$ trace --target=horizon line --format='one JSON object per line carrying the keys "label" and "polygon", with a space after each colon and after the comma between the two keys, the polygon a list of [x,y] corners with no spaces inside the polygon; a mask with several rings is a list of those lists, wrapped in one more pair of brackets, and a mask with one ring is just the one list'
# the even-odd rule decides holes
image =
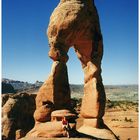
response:
{"label": "horizon line", "polygon": [[[137,83],[135,83],[131,84],[133,83],[129,84],[131,83],[125,84],[102,84],[105,86],[123,86],[121,85],[126,86],[130,86],[135,85],[139,86],[139,82]],[[30,84],[33,84],[37,81],[42,82],[44,83],[46,80],[45,81],[37,80],[33,81],[35,82],[31,82],[22,80],[17,80],[9,78],[2,78],[1,81],[1,83],[3,79],[13,80],[14,81],[27,82]],[[80,84],[72,83],[68,83],[71,85],[84,85],[84,83],[78,83]]]}

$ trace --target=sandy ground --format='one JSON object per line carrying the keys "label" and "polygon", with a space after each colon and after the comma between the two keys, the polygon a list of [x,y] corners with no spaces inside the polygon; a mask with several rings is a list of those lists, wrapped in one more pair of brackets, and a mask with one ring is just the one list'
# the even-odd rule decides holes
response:
{"label": "sandy ground", "polygon": [[106,124],[111,128],[116,135],[119,136],[120,140],[138,140],[138,112],[136,112],[135,110],[121,111],[117,110],[119,111],[115,110],[117,111],[110,111],[106,112],[104,119]]}
{"label": "sandy ground", "polygon": [[[107,110],[105,114],[104,119],[105,124],[107,124],[107,125],[116,135],[117,136],[118,136],[120,140],[138,140],[138,112],[137,112],[133,109],[134,110],[129,110],[125,111],[116,109],[109,109],[111,110]],[[77,123],[78,123],[77,127],[79,128],[82,124],[83,119],[81,118],[79,118]]]}

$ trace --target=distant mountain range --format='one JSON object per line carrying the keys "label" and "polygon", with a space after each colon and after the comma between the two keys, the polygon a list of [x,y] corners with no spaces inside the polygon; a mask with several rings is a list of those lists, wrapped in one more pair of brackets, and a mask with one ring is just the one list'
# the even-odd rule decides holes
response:
{"label": "distant mountain range", "polygon": [[[6,79],[8,78],[3,78],[2,81],[2,93],[7,93],[23,92],[27,92],[25,91],[36,94],[43,83],[42,81],[37,81],[34,83],[30,83],[16,80]],[[105,85],[105,87],[106,95],[110,97],[109,98],[113,100],[116,99],[116,96],[119,95],[119,97],[122,96],[124,96],[120,98],[124,99],[124,97],[128,97],[129,96],[130,100],[134,95],[135,100],[137,100],[138,90],[138,85]],[[83,91],[84,86],[82,84],[80,85],[70,84],[71,94],[72,97],[81,98],[83,94],[84,90]],[[12,92],[12,89],[14,89],[14,91]],[[130,96],[131,94],[132,96],[132,97]]]}
{"label": "distant mountain range", "polygon": [[[23,91],[33,89],[37,89],[44,83],[41,81],[36,81],[35,83],[31,83],[15,80],[10,79],[6,78],[3,78],[2,81],[3,84],[9,84],[13,86],[14,90],[19,91]],[[83,92],[83,85],[77,85],[71,84],[70,87],[72,92],[80,93]]]}
{"label": "distant mountain range", "polygon": [[33,84],[31,83],[21,81],[15,80],[4,78],[2,79],[2,83],[9,84],[11,84],[16,91],[20,91],[32,89],[36,89],[40,87],[43,83],[44,82],[38,81],[37,81],[34,83]]}

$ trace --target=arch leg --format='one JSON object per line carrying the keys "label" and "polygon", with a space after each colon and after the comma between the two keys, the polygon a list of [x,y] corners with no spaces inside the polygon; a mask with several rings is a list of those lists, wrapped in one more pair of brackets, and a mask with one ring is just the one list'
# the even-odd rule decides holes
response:
{"label": "arch leg", "polygon": [[[103,118],[105,111],[105,105],[106,99],[104,87],[102,81],[101,72],[101,68],[102,50],[102,41],[101,39],[98,43],[98,47],[97,52],[93,51],[95,50],[95,46],[92,42],[82,42],[79,47],[78,45],[74,47],[77,55],[81,62],[83,68],[84,76],[84,94],[82,100],[81,110],[80,113],[84,120],[83,121],[83,125],[77,130],[81,133],[83,133],[97,138],[104,139],[108,139],[115,140],[117,139],[113,132],[104,124]],[[83,47],[83,45],[87,46],[85,47]],[[84,50],[83,48],[84,48],[86,49]],[[88,50],[87,52],[85,51]]]}
{"label": "arch leg", "polygon": [[66,63],[68,59],[67,52],[67,51],[62,49],[66,47],[61,43],[56,43],[56,45],[52,47],[50,47],[49,55],[51,59],[53,59],[54,62],[53,63],[51,72],[48,78],[44,83],[39,90],[38,94],[37,92],[36,103],[36,110],[34,114],[34,116],[35,120],[41,122],[50,121],[51,119],[51,113],[53,110],[64,109],[70,109],[70,90],[68,78],[67,68]]}

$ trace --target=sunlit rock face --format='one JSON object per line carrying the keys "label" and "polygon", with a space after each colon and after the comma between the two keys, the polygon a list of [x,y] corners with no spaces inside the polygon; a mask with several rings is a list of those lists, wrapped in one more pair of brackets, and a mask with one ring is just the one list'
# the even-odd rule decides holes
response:
{"label": "sunlit rock face", "polygon": [[[97,128],[105,127],[102,118],[104,114],[105,108],[105,100],[106,100],[104,88],[102,81],[101,72],[101,62],[103,54],[103,41],[101,32],[100,27],[98,14],[93,0],[60,0],[60,2],[51,15],[47,33],[50,47],[49,56],[54,62],[53,63],[52,69],[49,77],[42,86],[39,91],[36,100],[36,110],[34,116],[36,122],[45,122],[50,121],[51,112],[55,110],[62,109],[70,109],[70,91],[68,79],[67,68],[66,63],[68,60],[68,56],[67,54],[70,47],[74,47],[77,56],[81,62],[84,74],[84,94],[82,102],[81,112],[81,116],[85,118],[84,126],[89,126],[90,123],[93,123],[92,127]],[[83,132],[86,130],[81,128],[80,131]]]}
{"label": "sunlit rock face", "polygon": [[82,105],[81,114],[84,117],[88,118],[92,117],[96,118],[100,118],[104,115],[105,99],[104,87],[103,87],[101,75],[101,66],[100,68],[103,51],[103,47],[101,31],[100,30],[99,19],[96,8],[95,9],[94,2],[91,1],[93,0],[61,0],[59,4],[55,9],[51,16],[49,25],[48,30],[48,35],[50,47],[49,56],[55,61],[57,61],[65,63],[68,59],[67,53],[70,47],[74,45],[75,51],[82,64],[85,77],[84,94]]}
{"label": "sunlit rock face", "polygon": [[35,94],[21,93],[17,93],[15,94],[3,94],[2,97],[2,117],[2,136],[4,140],[15,140],[16,138],[16,131],[23,133],[21,137],[25,136],[28,131],[34,126],[34,121],[33,114],[35,110],[35,99],[36,95]]}

